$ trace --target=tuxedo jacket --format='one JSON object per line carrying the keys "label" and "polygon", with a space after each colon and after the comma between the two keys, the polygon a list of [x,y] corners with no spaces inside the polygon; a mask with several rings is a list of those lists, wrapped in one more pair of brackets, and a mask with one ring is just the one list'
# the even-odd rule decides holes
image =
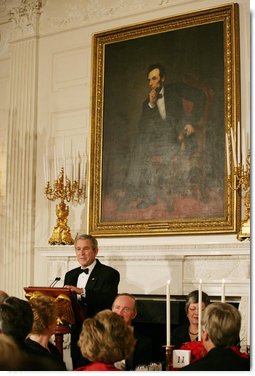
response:
{"label": "tuxedo jacket", "polygon": [[[119,272],[111,267],[103,264],[97,259],[96,264],[89,276],[89,278],[85,287],[86,291],[86,297],[81,299],[81,303],[86,309],[86,317],[92,317],[96,313],[102,310],[107,309],[111,309],[113,301],[116,296],[118,292],[118,286],[120,278]],[[64,285],[70,285],[77,286],[78,277],[80,273],[81,267],[78,267],[67,272],[64,279]]]}

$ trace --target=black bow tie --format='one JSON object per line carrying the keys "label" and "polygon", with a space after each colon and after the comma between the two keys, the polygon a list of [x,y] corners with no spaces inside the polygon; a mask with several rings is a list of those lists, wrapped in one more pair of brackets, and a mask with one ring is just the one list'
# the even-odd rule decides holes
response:
{"label": "black bow tie", "polygon": [[85,274],[89,274],[89,268],[84,268],[86,269],[81,269],[79,273],[80,274],[84,272]]}
{"label": "black bow tie", "polygon": [[163,97],[163,94],[159,93],[158,92],[157,99],[159,99]]}

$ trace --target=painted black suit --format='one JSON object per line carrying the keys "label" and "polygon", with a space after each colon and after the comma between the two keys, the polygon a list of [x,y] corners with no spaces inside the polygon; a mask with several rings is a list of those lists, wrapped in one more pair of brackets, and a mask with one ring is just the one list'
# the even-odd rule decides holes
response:
{"label": "painted black suit", "polygon": [[[179,138],[182,133],[185,141],[185,153],[191,155],[197,148],[197,135],[196,131],[203,113],[205,102],[205,96],[202,90],[187,85],[183,83],[178,83],[164,86],[164,98],[166,118],[162,119],[157,104],[153,109],[149,105],[148,97],[143,103],[142,112],[137,131],[132,155],[134,156],[130,163],[130,167],[127,182],[130,195],[135,191],[133,196],[142,198],[144,202],[144,206],[138,207],[143,208],[156,203],[158,196],[165,194],[168,200],[175,190],[175,182],[177,187],[183,185],[176,181],[177,177],[173,163],[176,159],[180,150],[180,145]],[[191,124],[196,132],[187,137],[184,130],[186,124]],[[190,167],[188,169],[186,173],[190,175]],[[186,175],[183,180],[187,182]],[[169,189],[165,193],[165,187]]]}
{"label": "painted black suit", "polygon": [[[111,267],[103,264],[98,260],[97,260],[96,264],[89,277],[86,287],[86,298],[82,298],[80,302],[85,311],[86,317],[91,317],[98,312],[104,309],[111,309],[112,304],[118,292],[118,286],[120,278],[119,272]],[[72,326],[71,345],[71,354],[73,362],[73,367],[76,368],[84,364],[80,359],[81,355],[77,343],[83,322],[76,322],[76,324]],[[64,281],[64,285],[68,285],[77,286],[77,282],[81,267],[74,268],[66,273]]]}

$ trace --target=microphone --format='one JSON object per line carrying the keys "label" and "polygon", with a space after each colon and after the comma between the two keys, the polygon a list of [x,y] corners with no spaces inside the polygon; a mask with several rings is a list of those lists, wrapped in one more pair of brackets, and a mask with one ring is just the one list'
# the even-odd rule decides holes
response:
{"label": "microphone", "polygon": [[49,287],[54,287],[57,282],[60,281],[61,278],[60,277],[56,277],[52,283],[51,283]]}

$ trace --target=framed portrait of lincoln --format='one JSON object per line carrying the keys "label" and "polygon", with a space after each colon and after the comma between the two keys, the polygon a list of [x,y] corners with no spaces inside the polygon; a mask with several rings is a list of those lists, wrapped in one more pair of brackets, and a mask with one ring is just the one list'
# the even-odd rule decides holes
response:
{"label": "framed portrait of lincoln", "polygon": [[[97,236],[135,236],[220,233],[235,233],[240,220],[240,196],[229,187],[226,168],[225,135],[232,128],[237,131],[237,122],[240,118],[239,25],[238,4],[231,4],[223,6],[151,21],[93,34],[92,108],[90,162],[89,213],[88,231]],[[231,166],[231,179],[233,179],[233,166]]]}

